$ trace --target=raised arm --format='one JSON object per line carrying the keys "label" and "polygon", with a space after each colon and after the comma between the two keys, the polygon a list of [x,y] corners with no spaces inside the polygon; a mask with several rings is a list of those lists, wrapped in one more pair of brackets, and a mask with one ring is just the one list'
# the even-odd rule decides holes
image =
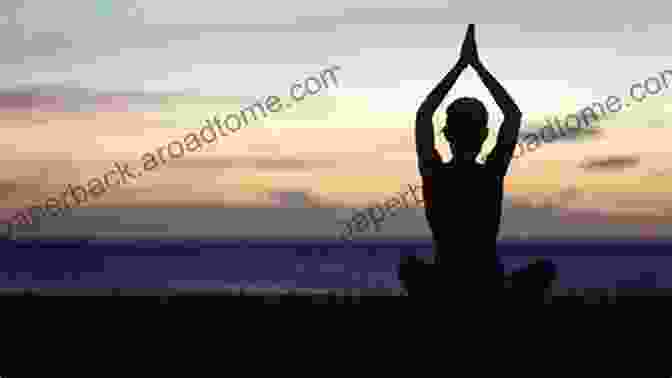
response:
{"label": "raised arm", "polygon": [[503,112],[506,119],[522,118],[522,114],[520,110],[513,99],[501,85],[484,66],[480,60],[476,60],[472,65],[500,108]]}
{"label": "raised arm", "polygon": [[433,115],[454,85],[462,71],[469,65],[463,53],[456,64],[428,95],[419,108],[416,114],[415,132],[416,150],[418,157],[419,171],[422,176],[431,176],[431,168],[433,159],[434,143],[433,123],[432,122]]}
{"label": "raised arm", "polygon": [[512,97],[508,93],[484,66],[476,53],[476,49],[475,38],[472,26],[470,26],[471,33],[468,33],[468,39],[473,45],[473,51],[474,57],[471,62],[471,64],[485,85],[504,114],[504,120],[500,128],[496,146],[488,157],[487,162],[489,166],[495,166],[504,175],[507,170],[514,153],[521,124],[522,114]]}
{"label": "raised arm", "polygon": [[462,71],[466,68],[466,64],[461,59],[430,93],[421,105],[416,114],[415,132],[416,148],[420,172],[424,176],[431,176],[430,165],[433,158],[434,142],[433,123],[432,121],[433,115],[457,80]]}

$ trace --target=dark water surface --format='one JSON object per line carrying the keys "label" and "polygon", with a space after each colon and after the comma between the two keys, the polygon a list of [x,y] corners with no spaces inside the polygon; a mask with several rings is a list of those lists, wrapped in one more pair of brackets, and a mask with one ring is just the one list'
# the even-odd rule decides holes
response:
{"label": "dark water surface", "polygon": [[[431,256],[431,242],[423,240],[357,241],[347,244],[339,241],[317,240],[209,240],[203,241],[181,240],[47,240],[2,240],[0,244],[0,288],[213,288],[236,287],[302,288],[400,288],[395,276],[395,267],[402,255]],[[500,241],[498,251],[509,271],[531,259],[541,257],[550,259],[558,265],[560,276],[559,287],[602,288],[637,287],[642,288],[672,288],[672,241],[626,240]]]}

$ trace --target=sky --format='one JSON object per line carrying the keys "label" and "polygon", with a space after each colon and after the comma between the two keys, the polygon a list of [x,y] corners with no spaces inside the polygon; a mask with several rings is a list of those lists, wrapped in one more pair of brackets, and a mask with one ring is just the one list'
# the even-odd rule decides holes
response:
{"label": "sky", "polygon": [[[557,111],[568,112],[609,95],[622,93],[633,83],[671,67],[666,66],[672,53],[667,46],[672,28],[668,19],[672,5],[659,1],[619,2],[569,0],[556,2],[514,0],[506,2],[417,0],[412,2],[360,0],[325,2],[306,1],[218,2],[203,0],[171,2],[160,0],[62,0],[57,2],[5,0],[0,5],[0,42],[4,50],[0,57],[0,89],[26,84],[64,84],[108,91],[189,92],[215,96],[262,96],[285,92],[295,80],[334,64],[341,66],[341,87],[328,93],[332,96],[365,96],[371,111],[413,111],[431,88],[455,63],[467,23],[476,22],[479,52],[487,67],[505,84],[528,117]],[[456,93],[481,97],[490,106],[495,106],[473,72],[468,72],[457,82]]]}
{"label": "sky", "polygon": [[[553,2],[512,0],[505,2],[416,0],[412,2],[360,0],[322,1],[230,1],[100,0],[0,1],[0,94],[22,86],[86,88],[102,92],[193,93],[213,98],[170,99],[180,104],[162,104],[163,121],[182,128],[199,128],[211,108],[237,107],[236,98],[256,98],[271,95],[286,96],[291,84],[337,64],[339,85],[286,112],[272,115],[269,134],[251,127],[238,135],[243,139],[218,149],[218,156],[196,156],[181,166],[132,188],[117,203],[144,196],[172,201],[198,189],[220,202],[220,189],[239,186],[272,187],[277,193],[306,191],[317,188],[330,195],[360,191],[372,196],[393,191],[418,176],[411,141],[414,112],[430,90],[455,64],[468,23],[475,23],[479,53],[484,63],[515,98],[527,119],[539,119],[550,113],[570,113],[612,95],[623,96],[631,85],[670,69],[671,3],[658,1],[620,2],[566,0]],[[61,118],[36,115],[27,128],[23,119],[2,123],[6,148],[0,150],[8,160],[25,159],[3,175],[6,189],[27,197],[48,181],[77,180],[115,157],[124,158],[182,136],[184,131],[157,127],[141,114],[107,114],[96,118],[68,113]],[[653,162],[652,153],[666,148],[666,133],[651,130],[658,140],[648,141],[637,130],[616,133],[609,145],[596,140],[594,145],[549,146],[526,157],[517,170],[513,188],[539,188],[541,184],[563,186],[577,170],[573,160],[599,152],[605,155],[635,148]],[[294,171],[250,168],[247,155],[270,155],[278,161],[294,154],[307,161],[345,157],[334,169]],[[482,98],[497,119],[496,105],[471,69],[462,75],[450,97],[471,96]],[[641,114],[672,120],[661,108],[670,102],[661,96],[621,124],[636,127],[647,122]],[[340,133],[339,128],[373,128],[360,134]],[[305,130],[274,134],[281,128],[313,128],[313,134]],[[623,189],[597,174],[589,179]],[[623,205],[621,196],[609,201],[602,207]],[[169,106],[187,107],[171,113]],[[388,134],[379,131],[384,128],[397,128]],[[639,183],[636,174],[626,177]]]}

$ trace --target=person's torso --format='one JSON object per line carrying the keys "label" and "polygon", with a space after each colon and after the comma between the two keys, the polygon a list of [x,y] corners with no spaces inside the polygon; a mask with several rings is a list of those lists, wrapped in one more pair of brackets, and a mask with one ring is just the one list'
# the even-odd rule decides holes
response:
{"label": "person's torso", "polygon": [[489,245],[494,247],[500,226],[503,194],[503,175],[498,175],[486,166],[482,165],[459,167],[451,163],[443,163],[433,176],[432,203],[432,208],[428,210],[433,218],[435,238],[442,241],[449,241],[451,245],[463,244],[463,248],[468,248],[470,244],[476,246]]}

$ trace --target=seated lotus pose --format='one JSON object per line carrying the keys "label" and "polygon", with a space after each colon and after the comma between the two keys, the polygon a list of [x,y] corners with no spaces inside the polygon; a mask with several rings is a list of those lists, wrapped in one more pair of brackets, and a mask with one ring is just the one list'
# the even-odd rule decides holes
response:
{"label": "seated lotus pose", "polygon": [[[458,62],[425,99],[417,112],[415,127],[416,148],[425,204],[425,212],[433,237],[435,253],[434,264],[427,264],[416,258],[408,258],[399,265],[399,277],[408,294],[459,292],[469,295],[474,290],[497,290],[504,287],[505,278],[503,267],[496,253],[496,243],[500,227],[503,192],[503,182],[516,146],[522,115],[513,99],[484,66],[477,53],[474,24],[469,24]],[[432,117],[464,69],[469,65],[473,67],[504,114],[496,145],[482,165],[476,159],[488,134],[488,113],[483,103],[474,98],[466,97],[456,99],[446,108],[447,124],[441,129],[450,146],[454,158],[445,164],[435,148]],[[553,264],[540,262],[512,275],[513,286],[540,289],[546,289],[555,276]]]}

